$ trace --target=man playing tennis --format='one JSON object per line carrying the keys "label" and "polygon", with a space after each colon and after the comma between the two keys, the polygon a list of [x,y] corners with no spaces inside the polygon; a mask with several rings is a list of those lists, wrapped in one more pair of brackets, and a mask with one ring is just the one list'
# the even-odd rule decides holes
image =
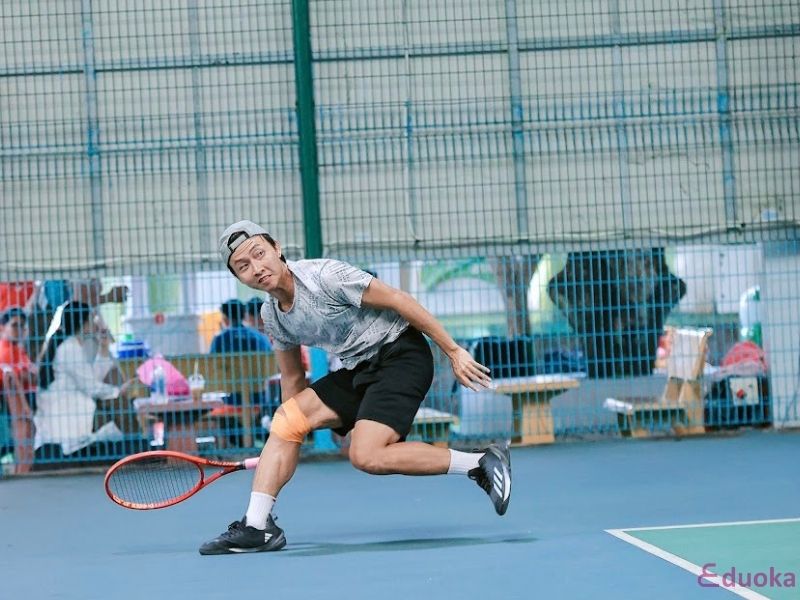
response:
{"label": "man playing tennis", "polygon": [[[507,447],[492,445],[480,453],[467,453],[435,447],[426,443],[404,441],[433,378],[433,357],[422,332],[429,336],[449,357],[456,379],[472,390],[490,386],[489,369],[473,360],[468,352],[456,344],[438,321],[407,293],[391,287],[349,264],[330,259],[285,261],[279,244],[261,227],[250,221],[241,221],[228,227],[219,240],[221,258],[240,282],[269,294],[261,310],[267,333],[271,336],[280,371],[282,403],[273,418],[270,434],[259,461],[245,518],[231,524],[226,532],[199,547],[202,555],[280,550],[287,543],[283,532],[269,515],[277,495],[295,473],[303,440],[313,429],[330,428],[342,435],[352,430],[349,457],[354,467],[372,474],[432,475],[443,474],[469,475],[489,495],[499,516],[506,512],[511,492],[510,456]],[[300,345],[319,347],[337,356],[345,368],[329,374],[308,386],[301,362]]]}

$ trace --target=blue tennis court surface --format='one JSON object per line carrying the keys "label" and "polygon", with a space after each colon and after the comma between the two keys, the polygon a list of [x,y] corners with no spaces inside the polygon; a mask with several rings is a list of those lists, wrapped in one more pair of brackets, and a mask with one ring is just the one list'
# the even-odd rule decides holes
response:
{"label": "blue tennis court surface", "polygon": [[755,432],[729,437],[633,442],[566,443],[512,451],[514,489],[508,515],[497,518],[486,496],[467,478],[451,476],[424,478],[370,476],[356,471],[346,462],[304,463],[279,500],[275,511],[289,541],[286,551],[270,554],[200,557],[196,548],[245,512],[251,476],[245,473],[232,474],[175,508],[148,512],[127,511],[109,502],[102,489],[102,475],[31,477],[0,481],[2,597],[27,599],[160,598],[533,598],[733,598],[726,589],[700,587],[695,575],[610,536],[605,530],[797,517],[800,510],[800,486],[797,463],[800,435],[793,433]]}

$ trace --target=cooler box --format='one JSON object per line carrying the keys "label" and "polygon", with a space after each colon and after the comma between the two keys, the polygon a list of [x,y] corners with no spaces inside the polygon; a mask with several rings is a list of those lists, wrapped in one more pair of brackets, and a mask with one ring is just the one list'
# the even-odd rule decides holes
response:
{"label": "cooler box", "polygon": [[159,315],[144,317],[124,318],[123,323],[126,328],[137,340],[145,342],[154,353],[160,353],[165,356],[200,353],[205,351],[199,331],[199,316],[195,314],[179,315]]}

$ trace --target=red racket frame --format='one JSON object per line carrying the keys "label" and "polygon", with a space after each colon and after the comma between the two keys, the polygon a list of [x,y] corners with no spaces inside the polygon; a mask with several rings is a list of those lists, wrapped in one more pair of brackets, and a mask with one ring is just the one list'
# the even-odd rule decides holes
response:
{"label": "red racket frame", "polygon": [[[165,450],[158,450],[139,453],[123,458],[110,467],[104,478],[104,487],[107,494],[112,501],[119,505],[132,510],[150,510],[164,508],[180,503],[223,476],[237,471],[255,469],[259,461],[258,457],[249,458],[238,462],[221,461],[203,458],[180,452]],[[133,462],[160,457],[183,460],[197,466],[200,476],[196,485],[185,493],[176,498],[147,505],[131,502],[118,497],[109,489],[109,481],[116,470]],[[207,477],[203,467],[217,467],[221,470]]]}

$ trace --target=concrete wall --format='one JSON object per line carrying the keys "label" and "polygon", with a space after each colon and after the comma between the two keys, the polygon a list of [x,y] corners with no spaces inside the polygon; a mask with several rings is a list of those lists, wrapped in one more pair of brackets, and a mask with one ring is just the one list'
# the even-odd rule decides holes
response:
{"label": "concrete wall", "polygon": [[[715,14],[712,0],[539,3],[501,0],[373,2],[354,0],[334,2],[311,1],[324,239],[327,252],[356,258],[389,246],[423,258],[434,247],[462,248],[533,239],[553,248],[631,238],[635,244],[759,224],[765,211],[783,221],[799,222],[798,69],[800,10],[795,2],[729,0],[724,20]],[[217,232],[243,215],[263,222],[293,249],[303,248],[289,2],[168,2],[121,0],[105,2],[10,0],[3,3],[0,114],[0,145],[2,157],[0,236],[7,241],[0,257],[0,276],[66,269],[122,273],[209,268]],[[506,9],[516,4],[520,69],[510,70]],[[34,222],[50,243],[31,244],[19,224]],[[719,116],[721,103],[731,108],[730,143],[723,133]],[[718,45],[714,26],[725,21],[728,40]]]}

